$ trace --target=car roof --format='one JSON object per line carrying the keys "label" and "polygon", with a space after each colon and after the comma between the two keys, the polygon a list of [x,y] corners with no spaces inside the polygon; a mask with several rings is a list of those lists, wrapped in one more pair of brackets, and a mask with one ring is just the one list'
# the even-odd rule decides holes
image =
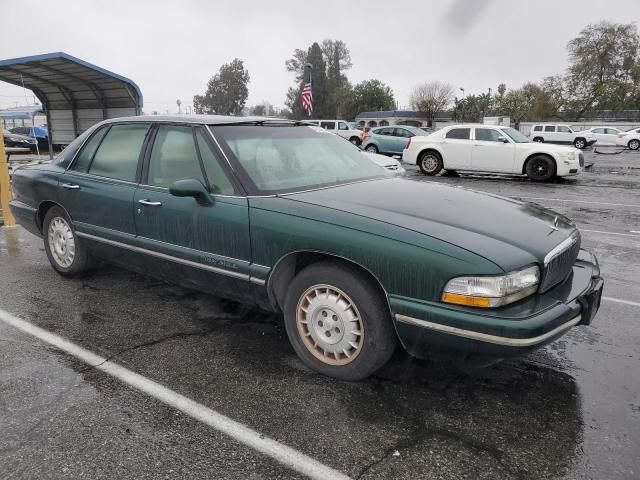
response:
{"label": "car roof", "polygon": [[121,122],[155,122],[178,123],[204,124],[211,125],[220,125],[238,123],[242,122],[277,121],[288,123],[295,123],[295,121],[281,118],[257,116],[234,116],[212,115],[142,115],[138,116],[121,117],[105,120],[102,124],[106,123]]}

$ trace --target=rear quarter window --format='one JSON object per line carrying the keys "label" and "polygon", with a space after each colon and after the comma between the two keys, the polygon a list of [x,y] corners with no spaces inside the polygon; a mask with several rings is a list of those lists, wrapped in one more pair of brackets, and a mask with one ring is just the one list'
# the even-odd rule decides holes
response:
{"label": "rear quarter window", "polygon": [[470,138],[470,128],[456,128],[449,130],[446,135],[446,138],[451,139],[456,139],[469,140]]}

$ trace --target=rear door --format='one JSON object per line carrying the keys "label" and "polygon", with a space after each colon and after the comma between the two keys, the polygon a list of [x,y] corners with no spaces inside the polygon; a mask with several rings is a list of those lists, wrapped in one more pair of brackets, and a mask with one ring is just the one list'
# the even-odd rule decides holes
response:
{"label": "rear door", "polygon": [[[515,150],[515,144],[511,143],[505,134],[497,129],[489,128],[475,128],[472,155],[472,166],[473,170],[503,173],[513,173]],[[507,143],[501,140],[506,139]]]}
{"label": "rear door", "polygon": [[443,154],[444,169],[456,169],[467,170],[471,169],[471,154],[472,150],[471,133],[471,128],[467,127],[453,128],[446,133],[444,138],[440,144]]}
{"label": "rear door", "polygon": [[[155,127],[152,144],[146,155],[141,184],[135,194],[135,225],[140,246],[147,250],[147,268],[163,279],[244,301],[253,298],[249,281],[250,247],[247,198],[242,195],[224,159],[212,142],[207,127],[165,124]],[[199,204],[194,197],[176,197],[169,192],[169,188],[176,180],[193,179],[200,181],[210,193],[211,205]]]}
{"label": "rear door", "polygon": [[136,123],[107,125],[94,133],[79,152],[70,168],[64,173],[59,184],[61,203],[70,216],[77,234],[88,242],[90,248],[100,255],[117,263],[135,264],[138,258],[132,251],[135,244],[135,230],[133,206],[133,200],[141,167],[142,152],[152,125],[148,123],[134,122]]}

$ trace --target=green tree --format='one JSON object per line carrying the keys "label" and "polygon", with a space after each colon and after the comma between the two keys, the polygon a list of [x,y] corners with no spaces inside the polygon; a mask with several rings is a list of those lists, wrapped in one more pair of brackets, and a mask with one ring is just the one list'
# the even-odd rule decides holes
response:
{"label": "green tree", "polygon": [[353,120],[361,112],[369,111],[390,110],[395,108],[395,101],[392,89],[379,80],[373,79],[361,82],[352,88],[344,91],[344,110],[343,115],[346,120]]}
{"label": "green tree", "polygon": [[200,114],[240,115],[245,105],[248,95],[248,85],[250,78],[248,71],[244,67],[243,60],[236,58],[232,62],[222,65],[218,73],[209,80],[205,94],[194,96],[193,102],[195,112]]}
{"label": "green tree", "polygon": [[[331,113],[330,102],[328,92],[327,70],[322,49],[318,43],[315,41],[304,56],[299,49],[294,52],[294,57],[286,62],[287,70],[295,72],[298,83],[297,88],[291,87],[288,92],[285,104],[291,111],[294,118],[308,118],[308,114],[302,107],[300,100],[301,93],[310,72],[312,79],[313,109],[312,118],[325,118],[333,116]],[[306,66],[310,64],[310,68]]]}
{"label": "green tree", "polygon": [[339,118],[343,116],[344,102],[347,96],[350,86],[347,78],[344,72],[352,67],[352,63],[349,49],[343,41],[325,39],[321,46],[325,61],[327,68],[328,116]]}
{"label": "green tree", "polygon": [[577,121],[587,110],[613,110],[623,108],[634,97],[632,93],[637,85],[636,69],[640,48],[640,35],[635,24],[618,24],[606,21],[595,24],[590,24],[581,31],[579,36],[568,42],[568,48],[570,65],[564,80],[564,88],[567,110],[573,111]]}

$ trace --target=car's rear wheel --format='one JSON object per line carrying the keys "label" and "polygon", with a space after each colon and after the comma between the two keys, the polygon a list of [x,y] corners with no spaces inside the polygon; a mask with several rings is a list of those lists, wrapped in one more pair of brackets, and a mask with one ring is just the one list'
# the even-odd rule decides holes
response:
{"label": "car's rear wheel", "polygon": [[535,142],[539,143],[543,143],[544,141],[545,140],[541,137],[536,137],[532,140]]}
{"label": "car's rear wheel", "polygon": [[288,289],[284,309],[285,324],[288,336],[296,353],[308,367],[322,374],[342,380],[354,381],[366,378],[386,363],[395,349],[396,339],[384,293],[363,273],[354,266],[336,261],[327,261],[310,265],[296,275]]}
{"label": "car's rear wheel", "polygon": [[556,169],[555,162],[549,157],[542,155],[535,155],[526,163],[526,173],[529,178],[535,181],[547,181],[554,177],[556,173]]}
{"label": "car's rear wheel", "polygon": [[357,146],[359,146],[361,144],[361,140],[356,136],[352,137],[351,137],[349,141],[353,144]]}
{"label": "car's rear wheel", "polygon": [[72,223],[64,210],[58,207],[53,207],[46,212],[43,224],[43,234],[46,254],[53,268],[59,273],[64,276],[74,276],[85,272],[89,269],[91,264],[88,252],[80,242],[72,227]]}
{"label": "car's rear wheel", "polygon": [[586,146],[586,140],[582,138],[576,138],[574,141],[574,146],[579,149],[584,149]]}
{"label": "car's rear wheel", "polygon": [[640,147],[640,140],[636,139],[633,139],[628,142],[628,148],[631,150],[638,150]]}
{"label": "car's rear wheel", "polygon": [[422,172],[426,175],[433,176],[439,173],[443,168],[443,161],[441,156],[437,152],[431,151],[427,151],[422,153],[421,153],[418,159],[418,164]]}
{"label": "car's rear wheel", "polygon": [[366,151],[370,153],[378,153],[378,149],[375,145],[371,144],[365,148],[365,152]]}

